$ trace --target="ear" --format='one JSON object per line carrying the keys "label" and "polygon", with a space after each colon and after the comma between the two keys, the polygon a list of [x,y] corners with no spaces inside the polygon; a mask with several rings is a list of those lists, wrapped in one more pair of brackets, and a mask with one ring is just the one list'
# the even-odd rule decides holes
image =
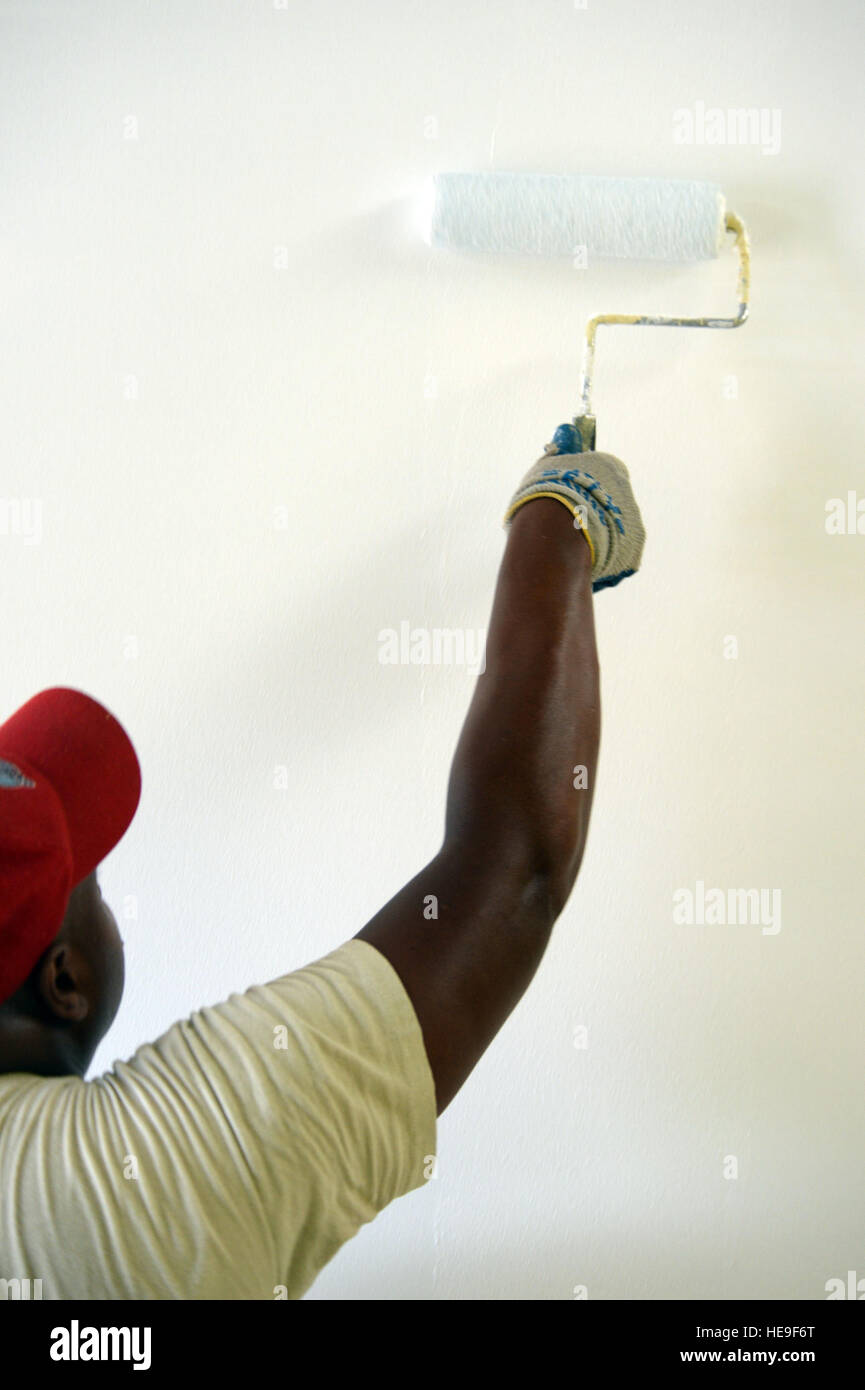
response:
{"label": "ear", "polygon": [[48,1009],[62,1021],[72,1023],[81,1021],[87,1016],[89,1009],[88,999],[82,991],[86,971],[82,970],[80,956],[67,942],[58,942],[50,948],[43,961],[39,971],[39,987],[41,996]]}

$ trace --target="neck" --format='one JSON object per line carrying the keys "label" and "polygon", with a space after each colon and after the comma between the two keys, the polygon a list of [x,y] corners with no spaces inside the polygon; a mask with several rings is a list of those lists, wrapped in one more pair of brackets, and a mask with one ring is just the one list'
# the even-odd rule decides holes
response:
{"label": "neck", "polygon": [[77,1075],[83,1077],[88,1061],[76,1055],[76,1050],[68,1036],[61,1037],[48,1030],[36,1020],[8,1015],[0,1018],[0,1074],[17,1072],[48,1076]]}

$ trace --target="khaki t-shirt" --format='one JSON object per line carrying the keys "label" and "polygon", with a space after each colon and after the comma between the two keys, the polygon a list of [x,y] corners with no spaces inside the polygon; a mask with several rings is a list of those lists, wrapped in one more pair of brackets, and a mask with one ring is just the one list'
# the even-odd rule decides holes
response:
{"label": "khaki t-shirt", "polygon": [[40,1280],[45,1299],[299,1299],[342,1245],[394,1199],[421,1186],[431,1173],[436,1137],[435,1089],[417,1017],[397,973],[383,955],[368,943],[353,938],[315,963],[175,1023],[164,1035],[94,1080],[15,1073],[0,1075],[0,1280]]}

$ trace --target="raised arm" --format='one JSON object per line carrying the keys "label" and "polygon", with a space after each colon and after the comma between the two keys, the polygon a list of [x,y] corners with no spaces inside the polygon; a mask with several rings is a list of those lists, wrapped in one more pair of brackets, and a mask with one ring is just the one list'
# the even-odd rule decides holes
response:
{"label": "raised arm", "polygon": [[[486,670],[480,675],[454,757],[448,791],[444,842],[436,855],[357,935],[383,953],[400,977],[417,1013],[436,1089],[438,1115],[449,1104],[529,985],[575,880],[586,842],[600,736],[599,674],[593,616],[592,583],[593,552],[566,506],[544,495],[522,506],[513,516],[498,577],[486,648]],[[423,914],[431,894],[437,901],[437,919]]]}

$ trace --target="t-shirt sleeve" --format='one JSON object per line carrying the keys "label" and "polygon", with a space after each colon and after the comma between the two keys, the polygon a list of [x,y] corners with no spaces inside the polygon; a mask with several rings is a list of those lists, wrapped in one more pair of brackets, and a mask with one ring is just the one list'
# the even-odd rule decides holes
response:
{"label": "t-shirt sleeve", "polygon": [[91,1083],[90,1118],[98,1132],[102,1158],[91,1164],[89,1202],[109,1286],[121,1284],[124,1292],[81,1294],[90,1297],[208,1299],[300,1297],[341,1246],[394,1199],[421,1186],[431,1174],[436,1138],[435,1088],[417,1017],[401,980],[385,957],[368,943],[354,938],[311,965],[195,1013]]}

